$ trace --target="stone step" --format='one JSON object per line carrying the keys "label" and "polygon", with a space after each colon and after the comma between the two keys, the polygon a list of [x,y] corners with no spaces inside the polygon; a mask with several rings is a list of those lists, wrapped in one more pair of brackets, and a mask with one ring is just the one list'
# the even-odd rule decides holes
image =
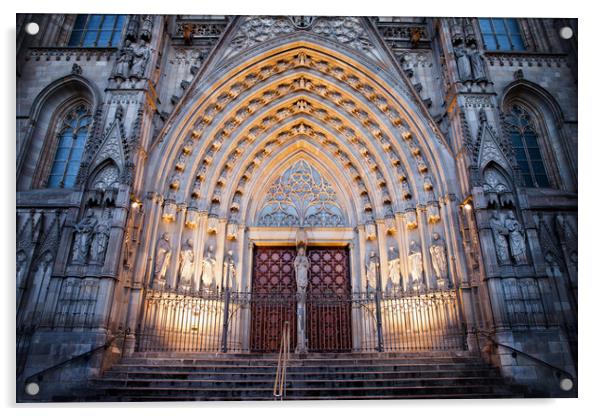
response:
{"label": "stone step", "polygon": [[[311,388],[332,389],[336,390],[348,387],[367,387],[374,388],[380,386],[400,387],[404,386],[415,387],[443,386],[453,384],[457,386],[482,385],[502,385],[503,381],[498,377],[460,377],[410,378],[350,379],[321,379],[287,380],[287,389],[300,388],[304,387]],[[166,388],[170,387],[185,388],[252,388],[256,387],[273,388],[274,380],[252,380],[246,379],[218,380],[210,379],[188,380],[158,379],[135,379],[105,378],[101,383],[107,388],[134,387],[141,387]]]}
{"label": "stone step", "polygon": [[[360,375],[362,379],[397,378],[443,377],[452,377],[460,375],[467,377],[498,377],[499,375],[496,370],[489,368],[482,369],[455,371],[428,370],[422,371],[371,371],[371,369],[361,369],[364,371],[319,372],[293,372],[287,371],[287,380],[302,380],[306,378],[319,379],[330,379],[335,376],[340,379],[356,378]],[[274,380],[275,374],[275,369],[270,372],[216,372],[194,373],[183,371],[141,371],[121,372],[112,370],[106,371],[103,378],[124,379],[159,379],[163,378],[176,380],[219,379],[226,379],[237,378],[245,380],[251,379],[258,380]]]}
{"label": "stone step", "polygon": [[[395,363],[368,365],[335,365],[327,366],[291,365],[287,366],[287,372],[292,373],[321,372],[360,371],[427,371],[432,370],[451,371],[474,370],[488,368],[481,362],[455,364],[431,362],[433,363],[413,364]],[[177,365],[137,365],[117,364],[112,367],[112,371],[126,372],[139,371],[170,371],[195,373],[218,372],[274,372],[276,368],[276,364],[270,365],[226,365],[222,364],[218,365],[209,364],[201,365],[189,365],[185,366]]]}
{"label": "stone step", "polygon": [[[509,395],[515,393],[505,385],[487,385],[473,384],[465,386],[459,386],[455,384],[450,385],[430,386],[369,386],[339,387],[331,389],[326,389],[322,387],[293,387],[287,388],[287,397],[312,397],[318,400],[322,397],[361,396],[375,396],[384,397],[394,395],[431,395],[454,394]],[[227,397],[253,400],[259,398],[272,397],[273,393],[272,387],[200,387],[196,388],[171,386],[165,387],[129,387],[105,388],[106,395],[113,397],[121,397],[125,399],[130,396],[141,397],[152,397],[176,399],[184,397],[197,397],[198,401],[206,398]]]}
{"label": "stone step", "polygon": [[[286,396],[285,401],[330,400],[328,401],[339,400],[411,400],[468,399],[508,399],[522,397],[519,393],[513,392],[505,393],[449,393],[427,394],[393,394],[385,396],[377,395],[365,395],[359,396],[349,395],[337,396],[339,395],[314,397],[312,396]],[[249,400],[249,398],[243,397],[231,397],[213,396],[209,397],[189,396],[172,396],[160,397],[128,395],[127,397],[119,396],[97,397],[92,397],[87,401],[100,401],[121,402],[125,401],[134,402],[169,402],[204,401],[238,401]],[[251,400],[258,401],[275,401],[274,396],[268,397],[255,397]]]}

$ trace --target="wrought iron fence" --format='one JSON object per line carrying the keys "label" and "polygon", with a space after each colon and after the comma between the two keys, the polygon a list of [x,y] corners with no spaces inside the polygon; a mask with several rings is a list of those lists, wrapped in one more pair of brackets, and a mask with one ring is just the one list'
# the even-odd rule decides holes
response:
{"label": "wrought iron fence", "polygon": [[[365,292],[342,295],[334,293],[307,296],[307,345],[310,352],[382,352],[466,349],[465,330],[456,293],[453,289],[421,293],[393,292]],[[217,291],[185,292],[167,289],[146,291],[142,317],[136,333],[138,351],[223,352],[277,352],[280,344],[284,322],[290,322],[292,350],[297,342],[296,294]]]}

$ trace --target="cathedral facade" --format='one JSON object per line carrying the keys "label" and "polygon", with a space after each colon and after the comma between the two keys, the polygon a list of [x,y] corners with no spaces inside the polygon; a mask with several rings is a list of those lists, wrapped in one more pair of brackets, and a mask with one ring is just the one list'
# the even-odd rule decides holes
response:
{"label": "cathedral facade", "polygon": [[[26,401],[25,386],[36,380],[42,400],[66,396],[125,357],[184,353],[267,354],[280,351],[283,331],[290,333],[291,350],[300,354],[465,351],[489,361],[508,380],[556,396],[565,382],[577,383],[577,22],[565,19],[144,15],[17,15],[17,396]],[[41,30],[32,36],[24,28],[35,21]]]}

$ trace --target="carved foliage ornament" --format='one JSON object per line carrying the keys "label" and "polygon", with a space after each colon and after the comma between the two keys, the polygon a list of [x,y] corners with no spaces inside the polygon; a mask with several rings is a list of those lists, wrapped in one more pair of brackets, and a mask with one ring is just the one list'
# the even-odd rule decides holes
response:
{"label": "carved foliage ornament", "polygon": [[296,16],[291,18],[274,16],[253,16],[246,18],[240,27],[239,32],[232,40],[232,47],[236,50],[243,50],[281,35],[291,33],[297,30],[309,30],[317,34],[347,45],[355,49],[364,50],[373,48],[373,44],[369,40],[366,32],[359,19],[355,17],[326,17],[316,18],[304,16]]}
{"label": "carved foliage ornament", "polygon": [[266,197],[263,208],[260,210],[258,223],[262,226],[300,226],[323,227],[337,227],[344,226],[345,222],[341,207],[337,202],[335,193],[331,185],[320,175],[318,171],[306,162],[302,160],[297,162],[280,176],[271,186]]}

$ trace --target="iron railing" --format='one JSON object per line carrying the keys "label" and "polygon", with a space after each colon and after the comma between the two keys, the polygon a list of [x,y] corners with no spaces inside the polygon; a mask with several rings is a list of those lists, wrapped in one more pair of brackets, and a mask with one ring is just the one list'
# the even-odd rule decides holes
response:
{"label": "iron railing", "polygon": [[284,321],[283,330],[279,354],[273,393],[275,400],[284,400],[286,396],[286,376],[288,363],[290,352],[290,325],[288,321]]}
{"label": "iron railing", "polygon": [[[308,294],[306,302],[307,314],[306,328],[308,352],[388,352],[466,349],[466,332],[455,289],[426,292],[362,292],[347,294],[325,293],[318,296]],[[137,351],[224,352],[265,352],[278,353],[281,347],[283,322],[289,322],[292,329],[289,340],[294,349],[297,341],[296,293],[259,293],[224,291],[185,292],[167,289],[147,291],[140,323],[136,332]]]}

